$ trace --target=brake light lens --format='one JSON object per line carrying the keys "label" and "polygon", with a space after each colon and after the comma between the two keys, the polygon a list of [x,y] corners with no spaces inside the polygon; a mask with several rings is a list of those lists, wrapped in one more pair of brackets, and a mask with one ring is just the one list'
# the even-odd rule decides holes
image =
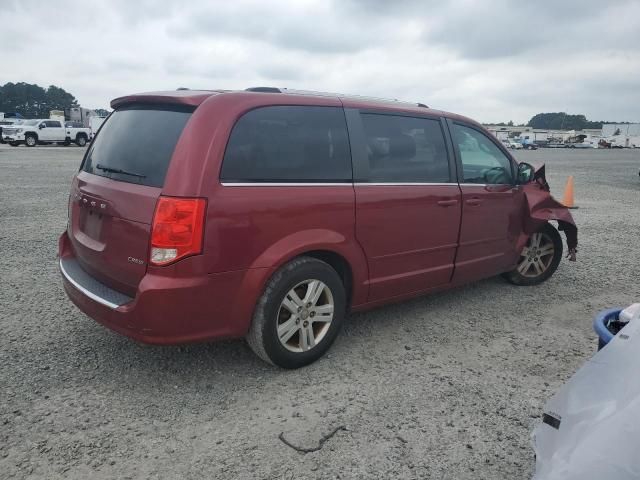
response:
{"label": "brake light lens", "polygon": [[202,244],[206,203],[205,199],[194,198],[168,197],[160,196],[156,207],[152,226],[150,264],[155,265],[166,265],[188,256],[202,253]]}

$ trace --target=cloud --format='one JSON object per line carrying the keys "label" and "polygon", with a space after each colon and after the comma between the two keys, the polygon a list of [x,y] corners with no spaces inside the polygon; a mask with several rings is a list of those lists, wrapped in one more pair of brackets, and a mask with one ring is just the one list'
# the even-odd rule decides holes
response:
{"label": "cloud", "polygon": [[[456,0],[446,4],[439,14],[453,21],[438,23],[424,33],[424,41],[451,49],[463,57],[475,59],[488,59],[514,56],[530,52],[543,52],[549,55],[566,55],[586,49],[625,48],[637,49],[640,36],[638,17],[640,13],[640,3],[632,1],[613,1],[606,3],[596,0],[560,1],[541,0],[534,2],[520,2],[516,5],[508,0],[482,1]],[[630,45],[628,41],[636,42]]]}
{"label": "cloud", "polygon": [[138,91],[173,89],[179,87],[240,89],[261,84],[302,89],[332,91],[416,101],[485,121],[526,121],[537,112],[564,110],[600,120],[640,120],[637,106],[640,102],[640,2],[629,0],[582,0],[522,2],[454,0],[447,2],[428,0],[279,0],[271,2],[252,0],[217,1],[197,0],[179,3],[172,0],[96,0],[89,3],[76,0],[42,2],[35,0],[3,0],[0,16],[3,32],[0,53],[0,84],[19,81],[64,87],[88,107],[104,107],[115,97]]}
{"label": "cloud", "polygon": [[205,4],[189,13],[168,28],[169,35],[179,38],[212,39],[228,38],[266,43],[287,50],[297,50],[317,54],[349,53],[363,50],[373,43],[384,41],[384,37],[375,29],[366,29],[352,23],[349,18],[339,14],[340,10],[339,3],[323,2],[256,2],[238,1]]}

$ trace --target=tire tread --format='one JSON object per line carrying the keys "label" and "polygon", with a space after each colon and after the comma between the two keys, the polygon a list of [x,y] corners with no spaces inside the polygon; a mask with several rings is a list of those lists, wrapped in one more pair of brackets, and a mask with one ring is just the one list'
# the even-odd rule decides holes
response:
{"label": "tire tread", "polygon": [[279,289],[281,283],[291,274],[302,267],[309,265],[311,266],[316,265],[322,268],[328,268],[337,274],[333,268],[325,262],[316,258],[307,256],[302,256],[294,259],[277,270],[272,276],[267,283],[263,293],[256,304],[250,328],[245,338],[248,344],[255,354],[264,361],[273,365],[278,366],[268,354],[265,347],[265,330],[268,325],[268,320],[265,315],[268,310],[268,303],[275,300],[275,291]]}

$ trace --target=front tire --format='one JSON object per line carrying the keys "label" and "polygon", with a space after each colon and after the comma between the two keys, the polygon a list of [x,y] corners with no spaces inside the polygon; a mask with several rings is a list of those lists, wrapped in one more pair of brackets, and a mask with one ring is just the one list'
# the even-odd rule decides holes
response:
{"label": "front tire", "polygon": [[327,351],[339,333],[346,312],[346,294],[342,280],[335,270],[325,262],[311,257],[298,257],[278,270],[269,281],[256,306],[251,326],[246,338],[249,345],[260,358],[279,367],[290,369],[300,368],[317,360]]}
{"label": "front tire", "polygon": [[27,147],[35,147],[37,144],[37,137],[36,137],[33,135],[26,135],[25,138],[25,143]]}
{"label": "front tire", "polygon": [[20,142],[9,142],[9,145],[13,147],[18,147],[20,144]]}
{"label": "front tire", "polygon": [[557,229],[547,222],[544,226],[530,237],[520,256],[519,261],[515,269],[502,275],[509,281],[515,285],[526,286],[537,285],[545,281],[553,275],[557,268],[561,260],[563,251],[563,245],[561,237]]}

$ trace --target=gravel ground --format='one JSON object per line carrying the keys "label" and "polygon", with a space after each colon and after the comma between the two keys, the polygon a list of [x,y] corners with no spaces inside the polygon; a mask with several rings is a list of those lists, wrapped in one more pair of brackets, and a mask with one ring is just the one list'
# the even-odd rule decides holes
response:
{"label": "gravel ground", "polygon": [[[596,310],[640,300],[636,269],[640,251],[637,233],[640,229],[640,150],[544,150],[517,153],[519,158],[546,162],[552,190],[559,195],[569,174],[575,175],[578,209],[574,213],[581,232],[577,264],[563,261],[553,279],[538,287],[514,287],[496,278],[428,297],[352,316],[328,356],[299,371],[282,371],[260,362],[242,341],[179,347],[145,347],[108,331],[80,313],[65,297],[56,266],[57,236],[65,228],[67,188],[84,150],[77,147],[0,148],[0,240],[2,247],[0,302],[0,478],[182,478],[249,479],[374,478],[511,479],[531,477],[534,462],[529,435],[547,398],[595,351],[591,320]],[[344,425],[314,453],[301,454],[277,439],[282,431],[289,442],[306,448],[317,446],[321,437]]]}

